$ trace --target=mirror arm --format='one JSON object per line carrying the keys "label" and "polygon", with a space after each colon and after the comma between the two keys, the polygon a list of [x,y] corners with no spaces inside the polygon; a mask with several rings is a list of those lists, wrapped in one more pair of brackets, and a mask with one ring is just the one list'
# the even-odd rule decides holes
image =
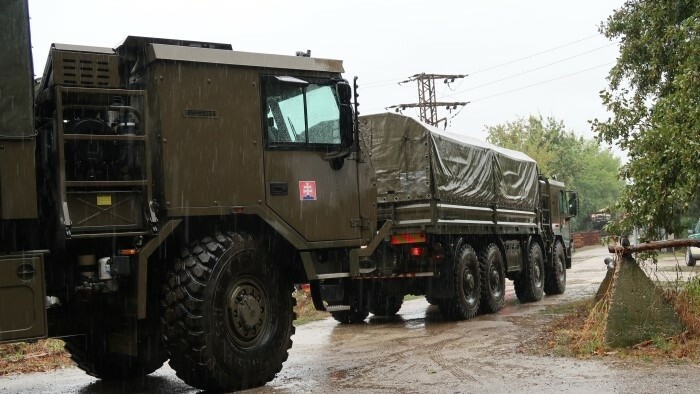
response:
{"label": "mirror arm", "polygon": [[354,101],[353,126],[353,152],[359,152],[359,113],[358,108],[359,104],[357,98],[358,97],[357,92],[358,87],[357,83],[358,77],[354,75],[353,80]]}

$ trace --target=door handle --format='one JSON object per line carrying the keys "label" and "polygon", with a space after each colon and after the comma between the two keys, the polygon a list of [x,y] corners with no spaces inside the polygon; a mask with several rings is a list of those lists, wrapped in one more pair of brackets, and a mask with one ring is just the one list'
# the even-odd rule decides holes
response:
{"label": "door handle", "polygon": [[285,182],[272,182],[269,184],[270,188],[270,195],[288,195],[288,184]]}

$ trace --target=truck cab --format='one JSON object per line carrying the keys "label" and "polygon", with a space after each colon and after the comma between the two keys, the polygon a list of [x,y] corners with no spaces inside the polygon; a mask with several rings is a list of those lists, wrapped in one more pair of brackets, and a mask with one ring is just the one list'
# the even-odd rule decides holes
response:
{"label": "truck cab", "polygon": [[288,356],[294,320],[292,284],[318,280],[323,274],[359,271],[360,255],[374,250],[367,247],[375,237],[374,173],[360,149],[351,106],[352,88],[342,77],[343,63],[338,60],[234,51],[230,44],[131,36],[116,48],[54,43],[41,78],[35,86],[32,75],[27,1],[12,0],[0,6],[1,71],[12,78],[0,79],[0,278],[0,297],[14,301],[0,305],[0,342],[65,336],[66,348],[84,371],[103,379],[144,376],[158,369],[167,359],[189,385],[213,391],[232,391],[260,385],[272,379]]}
{"label": "truck cab", "polygon": [[571,218],[577,215],[578,207],[578,196],[576,192],[571,190],[566,190],[564,183],[550,178],[543,187],[548,188],[549,209],[548,213],[550,217],[551,232],[554,239],[561,239],[566,248],[567,264],[568,269],[571,265],[571,256],[573,245],[573,240],[571,236]]}

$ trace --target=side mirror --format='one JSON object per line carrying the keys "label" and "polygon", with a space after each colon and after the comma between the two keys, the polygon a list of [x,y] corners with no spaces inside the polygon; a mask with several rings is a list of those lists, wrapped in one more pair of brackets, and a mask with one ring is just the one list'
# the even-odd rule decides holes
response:
{"label": "side mirror", "polygon": [[578,210],[578,197],[576,191],[568,191],[569,211],[570,216],[573,217],[577,216]]}
{"label": "side mirror", "polygon": [[354,135],[354,120],[352,108],[349,104],[340,104],[339,111],[340,119],[339,119],[341,142],[343,147],[349,147],[353,145]]}
{"label": "side mirror", "polygon": [[338,97],[340,104],[351,104],[352,91],[350,86],[348,82],[344,80],[337,82],[337,89]]}

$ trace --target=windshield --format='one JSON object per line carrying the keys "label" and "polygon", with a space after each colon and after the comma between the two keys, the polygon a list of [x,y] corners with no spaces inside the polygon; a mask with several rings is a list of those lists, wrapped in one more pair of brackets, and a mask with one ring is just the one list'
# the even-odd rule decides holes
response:
{"label": "windshield", "polygon": [[337,96],[334,85],[309,84],[304,86],[298,83],[283,82],[275,78],[268,78],[265,85],[266,99],[266,131],[269,144],[340,144],[339,107]]}

